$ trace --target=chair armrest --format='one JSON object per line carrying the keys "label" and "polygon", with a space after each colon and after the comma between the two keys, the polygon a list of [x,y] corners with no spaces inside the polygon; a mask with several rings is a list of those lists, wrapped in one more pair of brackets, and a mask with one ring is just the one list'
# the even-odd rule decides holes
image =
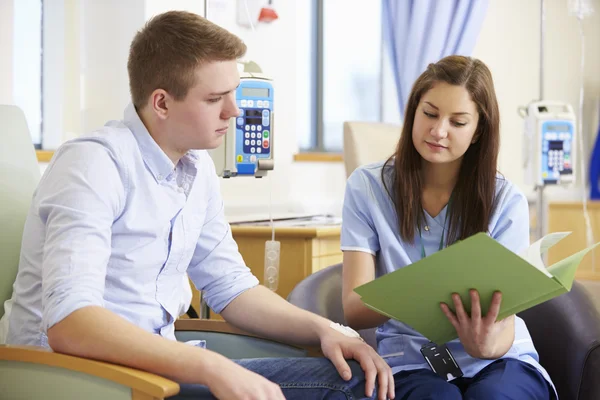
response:
{"label": "chair armrest", "polygon": [[262,337],[258,335],[244,331],[232,325],[225,321],[219,320],[193,319],[180,319],[175,322],[175,330],[178,331],[211,332],[215,333],[230,334],[240,336],[244,336],[277,343],[281,345],[306,351],[308,356],[313,357],[323,357],[322,350],[318,347],[310,346],[297,346]]}
{"label": "chair armrest", "polygon": [[39,364],[79,372],[108,380],[121,385],[131,388],[135,398],[145,398],[162,399],[179,393],[180,388],[179,384],[166,378],[151,373],[122,366],[53,352],[40,347],[24,346],[0,345],[0,361],[12,361]]}
{"label": "chair armrest", "polygon": [[225,321],[221,320],[193,319],[180,319],[175,322],[175,331],[199,331],[208,332],[225,333],[260,338],[260,336],[244,331],[232,325]]}
{"label": "chair armrest", "polygon": [[600,371],[600,315],[585,288],[579,282],[574,282],[571,291],[558,297],[525,311],[520,314],[526,323],[540,357],[540,363],[547,370],[556,386],[560,399],[568,399],[590,400],[600,398],[600,380],[596,379]]}

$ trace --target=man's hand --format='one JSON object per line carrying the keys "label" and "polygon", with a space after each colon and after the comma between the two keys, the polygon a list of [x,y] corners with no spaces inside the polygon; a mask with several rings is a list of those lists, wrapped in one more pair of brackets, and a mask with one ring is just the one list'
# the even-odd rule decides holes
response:
{"label": "man's hand", "polygon": [[357,361],[365,372],[366,382],[366,396],[371,397],[373,393],[376,377],[378,380],[378,399],[384,400],[388,398],[395,399],[395,388],[393,375],[391,369],[388,365],[377,353],[373,348],[360,339],[346,336],[328,327],[329,331],[324,332],[321,338],[321,347],[324,355],[333,363],[341,377],[345,380],[351,379],[351,371],[346,359],[353,359]]}
{"label": "man's hand", "polygon": [[255,373],[238,365],[230,360],[224,358],[207,373],[207,378],[208,386],[212,394],[220,400],[285,400],[282,391],[278,385]]}
{"label": "man's hand", "polygon": [[483,317],[481,311],[480,297],[476,290],[471,290],[471,313],[470,318],[465,310],[460,296],[454,292],[452,296],[456,314],[454,314],[444,302],[440,305],[442,310],[457,331],[460,340],[469,355],[476,358],[487,359],[497,359],[506,354],[514,342],[514,314],[500,321],[496,321],[500,310],[502,296],[500,292],[494,293],[487,315]]}
{"label": "man's hand", "polygon": [[379,384],[378,391],[380,399],[394,398],[394,380],[389,366],[371,347],[359,339],[346,336],[330,327],[331,321],[308,311],[298,308],[263,286],[258,286],[242,293],[227,306],[220,314],[233,325],[243,330],[268,338],[287,343],[312,346],[320,344],[324,355],[333,363],[341,377],[348,381],[351,377],[350,367],[344,359],[355,359],[365,372],[366,384],[366,395],[371,397],[374,389],[376,377]]}

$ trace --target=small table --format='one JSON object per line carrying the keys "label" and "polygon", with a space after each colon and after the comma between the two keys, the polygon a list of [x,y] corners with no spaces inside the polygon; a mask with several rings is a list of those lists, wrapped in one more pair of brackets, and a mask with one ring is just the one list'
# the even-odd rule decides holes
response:
{"label": "small table", "polygon": [[[277,293],[285,299],[296,285],[311,274],[328,266],[342,262],[342,253],[340,249],[340,239],[341,225],[337,223],[324,225],[299,224],[290,219],[288,226],[284,221],[276,222],[274,239],[281,242],[279,277]],[[252,225],[251,223],[238,224],[231,225],[233,237],[237,244],[246,264],[261,283],[264,283],[264,259],[265,241],[271,240],[272,232],[271,228],[268,224]],[[209,313],[204,303],[200,310],[200,318],[221,319],[219,315]],[[192,304],[196,310],[202,298],[197,290],[192,286],[193,297]]]}

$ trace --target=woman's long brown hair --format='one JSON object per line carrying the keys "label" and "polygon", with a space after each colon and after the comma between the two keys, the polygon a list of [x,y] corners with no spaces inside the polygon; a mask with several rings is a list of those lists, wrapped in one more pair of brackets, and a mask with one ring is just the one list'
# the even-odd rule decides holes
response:
{"label": "woman's long brown hair", "polygon": [[[479,120],[474,137],[475,143],[471,144],[464,155],[448,212],[448,230],[447,245],[480,232],[487,232],[490,219],[493,210],[496,185],[497,161],[499,149],[499,110],[491,73],[485,64],[476,59],[460,56],[449,56],[427,67],[426,71],[416,80],[407,104],[401,136],[394,155],[387,160],[382,170],[382,181],[395,206],[401,238],[408,243],[413,243],[417,227],[424,222],[424,213],[422,203],[421,155],[417,152],[412,139],[413,124],[417,108],[423,95],[437,82],[445,82],[449,84],[465,87],[479,112]],[[393,162],[393,173],[391,177],[386,171]]]}

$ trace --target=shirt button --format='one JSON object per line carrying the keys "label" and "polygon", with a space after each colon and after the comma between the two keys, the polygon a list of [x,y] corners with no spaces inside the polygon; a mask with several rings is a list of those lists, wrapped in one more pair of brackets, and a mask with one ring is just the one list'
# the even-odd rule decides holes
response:
{"label": "shirt button", "polygon": [[158,175],[157,176],[158,181],[159,180],[163,180],[163,176],[160,174]]}

